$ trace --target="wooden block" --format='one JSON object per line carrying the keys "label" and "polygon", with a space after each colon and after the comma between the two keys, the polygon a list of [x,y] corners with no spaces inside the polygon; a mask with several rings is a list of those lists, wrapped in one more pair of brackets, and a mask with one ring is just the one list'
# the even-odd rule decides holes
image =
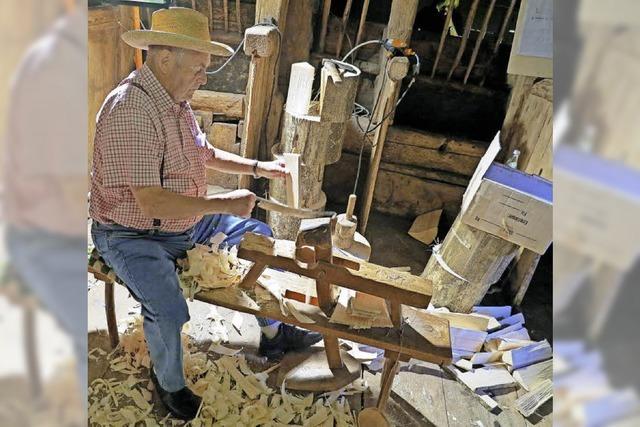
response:
{"label": "wooden block", "polygon": [[463,350],[457,349],[459,350],[452,350],[452,360],[455,361],[461,359],[471,359],[475,352],[471,351]]}
{"label": "wooden block", "polygon": [[505,351],[531,344],[531,340],[527,330],[523,328],[517,329],[519,330],[509,332],[497,338],[487,340],[485,344],[486,349],[490,351],[502,350]]}
{"label": "wooden block", "polygon": [[552,358],[552,350],[548,342],[545,340],[528,346],[527,346],[505,352],[502,357],[503,361],[511,366],[514,370]]}
{"label": "wooden block", "polygon": [[450,327],[451,345],[452,349],[471,351],[480,351],[487,336],[486,332],[462,328]]}
{"label": "wooden block", "polygon": [[515,339],[507,337],[503,337],[498,339],[497,346],[497,350],[502,351],[507,351],[526,346],[536,343],[528,339]]}
{"label": "wooden block", "polygon": [[442,211],[442,209],[439,209],[420,215],[415,219],[408,233],[413,238],[423,243],[428,244],[432,243],[437,235],[439,222]]}
{"label": "wooden block", "polygon": [[312,88],[314,79],[315,71],[314,67],[306,62],[292,63],[291,70],[289,87],[285,111],[295,116],[306,116],[309,112],[309,106],[311,99]]}
{"label": "wooden block", "polygon": [[500,321],[500,325],[505,327],[513,325],[517,323],[525,324],[525,320],[524,317],[522,313],[518,313],[503,319],[501,320]]}
{"label": "wooden block", "polygon": [[529,392],[517,399],[514,406],[523,416],[528,417],[534,413],[536,409],[548,400],[552,398],[553,394],[553,384],[551,380],[548,379],[541,382]]}
{"label": "wooden block", "polygon": [[301,190],[300,183],[300,169],[301,163],[300,154],[290,153],[285,153],[283,155],[286,167],[289,172],[286,178],[287,200],[287,205],[294,208],[300,208],[300,196]]}
{"label": "wooden block", "polygon": [[271,57],[278,49],[279,37],[277,28],[271,26],[259,25],[258,25],[245,29],[245,34],[244,51],[247,56],[256,56],[262,58]]}
{"label": "wooden block", "polygon": [[390,80],[395,82],[403,79],[407,75],[409,68],[409,61],[407,57],[394,57],[389,60],[389,64],[387,66],[387,75]]}
{"label": "wooden block", "polygon": [[236,154],[240,154],[240,144],[236,142],[237,140],[237,125],[235,124],[219,122],[215,122],[210,126],[209,131],[208,140],[215,148],[219,148],[225,151]]}
{"label": "wooden block", "polygon": [[498,403],[491,397],[483,392],[478,392],[477,395],[480,399],[481,403],[491,412],[495,410],[495,409],[499,407]]}
{"label": "wooden block", "polygon": [[472,312],[491,316],[497,319],[502,319],[511,316],[512,306],[475,306],[472,308]]}
{"label": "wooden block", "polygon": [[530,391],[540,383],[546,380],[552,380],[553,376],[553,360],[551,359],[522,368],[513,371],[512,375],[514,378],[525,390]]}

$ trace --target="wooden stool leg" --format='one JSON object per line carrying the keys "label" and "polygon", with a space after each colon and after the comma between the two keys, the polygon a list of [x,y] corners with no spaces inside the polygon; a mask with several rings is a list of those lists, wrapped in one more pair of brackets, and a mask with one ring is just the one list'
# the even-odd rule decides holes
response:
{"label": "wooden stool leg", "polygon": [[110,344],[113,350],[118,346],[119,342],[119,337],[117,327],[116,317],[115,313],[114,290],[114,281],[105,282],[105,308]]}
{"label": "wooden stool leg", "polygon": [[40,368],[37,349],[35,323],[35,312],[33,308],[29,307],[25,307],[23,312],[24,330],[24,341],[27,363],[27,367],[29,374],[29,384],[31,393],[37,402],[42,396],[42,384]]}
{"label": "wooden stool leg", "polygon": [[393,382],[397,371],[398,365],[398,359],[397,355],[389,357],[385,354],[385,361],[383,370],[381,378],[380,391],[377,406],[378,410],[384,413],[385,409],[390,393]]}
{"label": "wooden stool leg", "polygon": [[266,268],[268,266],[264,262],[256,261],[254,264],[246,274],[242,281],[239,285],[240,288],[247,289],[251,289],[256,283]]}
{"label": "wooden stool leg", "polygon": [[330,335],[324,335],[324,342],[325,350],[327,357],[328,364],[330,369],[338,369],[343,367],[343,362],[341,357],[338,338],[334,336]]}

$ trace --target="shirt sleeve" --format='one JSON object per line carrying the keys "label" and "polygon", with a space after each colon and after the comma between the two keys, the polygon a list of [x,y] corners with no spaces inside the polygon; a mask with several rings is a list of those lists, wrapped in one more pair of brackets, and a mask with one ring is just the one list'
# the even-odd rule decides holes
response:
{"label": "shirt sleeve", "polygon": [[157,130],[147,112],[136,108],[118,108],[108,113],[103,126],[98,125],[100,133],[95,142],[100,145],[99,149],[101,153],[104,174],[103,183],[106,187],[127,186],[141,187],[161,185],[160,170],[163,151],[162,141],[159,137]]}

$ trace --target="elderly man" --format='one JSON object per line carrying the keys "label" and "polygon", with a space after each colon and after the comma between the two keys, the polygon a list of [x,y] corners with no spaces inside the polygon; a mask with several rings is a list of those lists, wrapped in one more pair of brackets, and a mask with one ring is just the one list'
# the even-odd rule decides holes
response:
{"label": "elderly man", "polygon": [[[94,149],[90,207],[93,242],[105,260],[125,282],[134,297],[141,302],[145,335],[153,364],[151,374],[163,403],[177,418],[192,419],[196,413],[201,400],[186,387],[183,371],[180,334],[183,324],[189,320],[188,308],[180,290],[175,264],[195,243],[206,244],[213,235],[222,232],[228,236],[224,243],[236,246],[246,231],[272,235],[266,224],[249,218],[255,203],[255,195],[248,190],[237,190],[223,195],[207,196],[205,167],[229,173],[251,174],[255,177],[280,178],[287,173],[279,162],[260,162],[208,147],[188,103],[195,90],[207,81],[206,72],[212,55],[228,56],[232,51],[228,46],[210,41],[207,18],[193,9],[171,8],[154,12],[151,30],[127,32],[122,38],[131,46],[148,50],[145,65],[127,78],[108,95],[98,116]],[[265,319],[257,319],[262,328],[259,352],[270,358],[281,356],[286,351],[305,348],[320,340],[321,335]]]}

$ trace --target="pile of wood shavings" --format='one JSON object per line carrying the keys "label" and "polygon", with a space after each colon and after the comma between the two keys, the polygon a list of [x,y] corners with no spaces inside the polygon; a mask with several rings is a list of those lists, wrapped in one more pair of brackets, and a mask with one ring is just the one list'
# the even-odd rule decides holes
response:
{"label": "pile of wood shavings", "polygon": [[[259,373],[253,373],[243,356],[225,356],[213,361],[202,351],[193,351],[187,335],[183,341],[185,377],[192,391],[203,398],[197,418],[187,423],[167,417],[161,418],[153,410],[152,384],[148,377],[148,352],[143,338],[142,323],[138,318],[121,338],[121,344],[116,351],[108,355],[102,351],[92,350],[92,358],[96,359],[95,352],[109,358],[111,369],[128,376],[124,381],[113,378],[99,378],[93,381],[89,389],[89,425],[116,427],[134,425],[152,426],[167,425],[187,425],[195,427],[216,426],[274,426],[295,425],[307,427],[318,426],[334,426],[344,427],[356,425],[355,417],[343,395],[350,394],[345,390],[314,401],[313,394],[299,396],[287,393],[283,384],[279,394],[266,385],[269,370]],[[352,388],[362,390],[362,384],[357,384]]]}
{"label": "pile of wood shavings", "polygon": [[237,255],[237,247],[228,247],[214,248],[204,245],[196,244],[194,248],[188,251],[186,260],[182,260],[183,270],[180,275],[180,284],[186,299],[192,300],[196,293],[203,289],[211,289],[224,288],[238,284],[241,280],[246,269],[246,265],[240,261]]}

